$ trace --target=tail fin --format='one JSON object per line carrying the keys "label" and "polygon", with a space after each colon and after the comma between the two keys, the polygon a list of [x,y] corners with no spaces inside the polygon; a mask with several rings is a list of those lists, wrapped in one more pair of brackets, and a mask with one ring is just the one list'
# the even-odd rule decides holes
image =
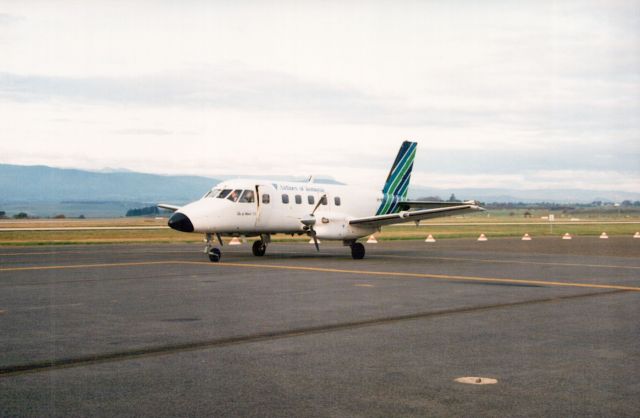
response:
{"label": "tail fin", "polygon": [[398,205],[398,201],[406,198],[417,147],[417,142],[404,141],[401,146],[393,165],[390,171],[383,189],[383,201],[376,214],[379,215],[397,212]]}

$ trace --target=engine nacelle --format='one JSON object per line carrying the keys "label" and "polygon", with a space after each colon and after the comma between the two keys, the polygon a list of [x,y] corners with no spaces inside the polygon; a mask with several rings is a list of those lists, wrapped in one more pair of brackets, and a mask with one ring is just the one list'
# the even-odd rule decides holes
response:
{"label": "engine nacelle", "polygon": [[331,216],[323,215],[319,215],[319,222],[317,222],[314,228],[319,239],[336,240],[351,240],[366,236],[376,232],[376,228],[365,227],[352,225],[348,224],[350,218],[345,215],[333,214]]}

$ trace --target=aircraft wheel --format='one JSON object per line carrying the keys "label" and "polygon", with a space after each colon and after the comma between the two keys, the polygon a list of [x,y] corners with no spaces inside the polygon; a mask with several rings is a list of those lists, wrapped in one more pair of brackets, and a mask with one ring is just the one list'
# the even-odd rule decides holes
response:
{"label": "aircraft wheel", "polygon": [[355,259],[363,259],[365,255],[365,248],[363,244],[355,242],[351,247],[352,258]]}
{"label": "aircraft wheel", "polygon": [[253,243],[252,250],[254,256],[264,256],[264,255],[266,251],[266,246],[262,240],[258,240]]}
{"label": "aircraft wheel", "polygon": [[212,248],[208,254],[209,258],[211,262],[219,262],[221,258],[222,255],[220,250],[217,248]]}

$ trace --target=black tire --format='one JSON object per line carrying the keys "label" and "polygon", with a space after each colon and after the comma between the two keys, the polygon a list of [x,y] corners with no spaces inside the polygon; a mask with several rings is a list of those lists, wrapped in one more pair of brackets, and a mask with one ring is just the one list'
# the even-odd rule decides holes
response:
{"label": "black tire", "polygon": [[252,252],[254,256],[256,256],[260,257],[265,255],[266,251],[266,246],[262,240],[258,240],[253,243],[252,248]]}
{"label": "black tire", "polygon": [[364,258],[365,254],[365,248],[363,244],[359,243],[354,243],[351,247],[352,258],[357,260],[362,259]]}
{"label": "black tire", "polygon": [[220,260],[220,255],[216,254],[215,252],[211,251],[208,255],[211,262],[219,262]]}

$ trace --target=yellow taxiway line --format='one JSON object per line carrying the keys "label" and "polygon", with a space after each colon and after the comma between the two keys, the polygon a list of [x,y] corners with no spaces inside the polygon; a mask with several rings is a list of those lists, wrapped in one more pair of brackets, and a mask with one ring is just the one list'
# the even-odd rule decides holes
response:
{"label": "yellow taxiway line", "polygon": [[451,257],[423,256],[384,255],[380,255],[376,254],[376,256],[388,258],[414,259],[429,260],[457,261],[487,263],[511,264],[542,265],[566,267],[580,267],[595,268],[618,269],[636,269],[640,270],[640,266],[625,266],[615,265],[593,264],[566,263],[558,262],[541,262],[525,260],[508,260],[486,259],[473,258]]}
{"label": "yellow taxiway line", "polygon": [[97,268],[122,267],[135,266],[160,265],[167,265],[180,263],[176,261],[158,261],[156,262],[133,262],[111,263],[86,264],[70,265],[59,265],[41,266],[19,267],[0,268],[0,272],[34,271],[43,270],[55,270],[74,269]]}
{"label": "yellow taxiway line", "polygon": [[358,270],[300,266],[289,266],[269,264],[239,263],[233,263],[223,262],[219,263],[180,261],[171,261],[141,262],[108,263],[47,266],[18,267],[0,268],[0,272],[34,271],[49,270],[80,269],[124,267],[148,266],[153,265],[194,265],[214,267],[228,267],[298,271],[304,271],[341,274],[350,274],[354,275],[395,277],[419,279],[425,279],[493,283],[520,284],[546,286],[603,289],[633,291],[640,291],[640,287],[615,285],[611,284],[583,283],[522,279],[452,275],[406,272],[378,271]]}
{"label": "yellow taxiway line", "polygon": [[359,270],[339,269],[316,267],[271,265],[272,264],[224,263],[188,262],[181,261],[180,264],[204,265],[230,267],[259,268],[304,271],[347,274],[377,276],[388,276],[409,278],[432,279],[459,281],[467,281],[518,284],[523,284],[547,286],[572,287],[635,291],[640,291],[640,287],[625,286],[605,284],[577,283],[552,281],[520,279],[506,278],[481,277],[473,276],[447,275],[424,273],[392,272]]}

